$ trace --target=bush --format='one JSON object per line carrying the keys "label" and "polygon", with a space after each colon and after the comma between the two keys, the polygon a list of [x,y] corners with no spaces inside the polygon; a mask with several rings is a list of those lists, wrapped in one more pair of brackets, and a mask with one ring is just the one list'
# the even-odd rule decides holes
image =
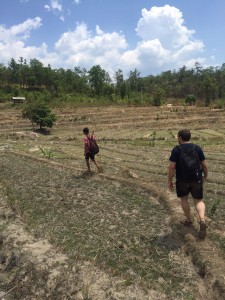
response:
{"label": "bush", "polygon": [[40,131],[43,127],[47,127],[51,128],[56,120],[56,116],[52,113],[51,114],[51,110],[47,105],[47,104],[41,101],[39,101],[37,102],[28,104],[25,108],[22,113],[22,117],[31,120],[32,124],[35,123],[39,125],[40,127]]}
{"label": "bush", "polygon": [[161,104],[163,100],[165,92],[161,88],[157,87],[154,93],[153,100],[153,105],[156,106],[161,106]]}
{"label": "bush", "polygon": [[185,103],[189,105],[195,104],[196,100],[196,96],[192,94],[189,94],[185,99]]}
{"label": "bush", "polygon": [[225,105],[224,100],[220,99],[218,99],[214,102],[216,103],[213,103],[213,108],[216,109],[222,109]]}

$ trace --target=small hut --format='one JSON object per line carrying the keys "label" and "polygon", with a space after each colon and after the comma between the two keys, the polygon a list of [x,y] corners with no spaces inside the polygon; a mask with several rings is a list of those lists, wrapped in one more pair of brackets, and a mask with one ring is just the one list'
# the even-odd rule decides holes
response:
{"label": "small hut", "polygon": [[11,101],[12,100],[13,101],[13,105],[18,104],[23,104],[25,101],[26,100],[25,97],[12,97]]}

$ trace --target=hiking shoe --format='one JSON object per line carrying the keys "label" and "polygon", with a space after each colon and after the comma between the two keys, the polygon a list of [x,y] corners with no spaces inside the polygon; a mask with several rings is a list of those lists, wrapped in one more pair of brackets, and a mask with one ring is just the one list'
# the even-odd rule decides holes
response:
{"label": "hiking shoe", "polygon": [[188,221],[187,219],[182,220],[184,221],[180,221],[181,224],[185,226],[191,226],[192,225],[192,221]]}
{"label": "hiking shoe", "polygon": [[204,221],[200,221],[199,225],[200,223],[199,237],[200,239],[204,239],[206,236],[206,232],[207,226],[205,222]]}

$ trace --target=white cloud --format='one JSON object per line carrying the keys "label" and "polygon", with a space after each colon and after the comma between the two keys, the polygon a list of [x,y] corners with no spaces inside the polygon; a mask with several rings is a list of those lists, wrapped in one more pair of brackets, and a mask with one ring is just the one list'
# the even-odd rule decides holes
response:
{"label": "white cloud", "polygon": [[182,16],[182,12],[178,9],[168,5],[163,6],[165,7],[153,7],[149,10],[145,9],[142,10],[142,17],[138,22],[136,31],[141,40],[134,51],[135,51],[138,58],[140,70],[145,74],[160,72],[163,69],[174,69],[183,65],[184,63],[189,64],[193,59],[195,62],[201,58],[195,56],[202,52],[204,48],[204,44],[200,41],[194,39],[195,30],[190,30],[184,26],[184,21]]}
{"label": "white cloud", "polygon": [[127,51],[123,53],[121,61],[122,66],[121,69],[126,71],[127,72],[132,68],[132,69],[136,68],[140,71],[142,75],[146,75],[154,73],[159,69],[166,63],[165,58],[170,56],[170,51],[163,48],[159,40],[157,39],[150,41],[146,41],[140,42],[134,50]]}
{"label": "white cloud", "polygon": [[51,7],[50,6],[46,4],[44,7],[47,11],[51,11]]}
{"label": "white cloud", "polygon": [[44,7],[48,12],[52,12],[55,16],[59,16],[60,20],[63,21],[64,21],[63,10],[62,4],[57,0],[51,0],[50,3],[50,5],[46,4]]}
{"label": "white cloud", "polygon": [[45,8],[49,11],[53,11],[53,12],[57,11],[61,12],[62,11],[62,7],[61,3],[57,0],[51,0],[50,3],[50,5],[45,5]]}
{"label": "white cloud", "polygon": [[34,47],[29,46],[29,47],[25,45],[25,41],[29,38],[32,30],[36,30],[42,25],[41,18],[37,17],[36,18],[27,20],[19,25],[15,25],[8,29],[7,29],[2,25],[0,25],[0,61],[6,63],[12,58],[16,59],[16,61],[20,57],[24,57],[25,59],[38,58],[36,57],[42,58],[50,56],[49,55],[47,50],[47,46],[44,42],[40,47]]}
{"label": "white cloud", "polygon": [[29,19],[22,23],[17,25],[12,26],[11,28],[7,29],[2,25],[0,25],[0,41],[4,43],[9,43],[16,40],[25,40],[29,38],[30,34],[31,31],[38,28],[42,25],[41,20],[41,18],[37,17],[33,19]]}
{"label": "white cloud", "polygon": [[203,62],[204,58],[199,57],[199,54],[203,52],[204,45],[201,41],[193,39],[195,31],[191,30],[184,26],[184,21],[180,10],[167,4],[164,7],[153,7],[149,10],[145,9],[142,10],[142,16],[137,24],[136,31],[141,40],[134,49],[129,49],[125,37],[120,33],[106,33],[97,25],[95,33],[88,31],[86,24],[77,25],[76,29],[72,32],[64,33],[60,38],[56,44],[56,50],[60,58],[60,62],[65,62],[67,67],[76,65],[88,68],[96,64],[100,64],[104,68],[110,72],[116,68],[121,68],[125,73],[135,68],[141,71],[141,76],[159,73],[163,70],[180,68],[184,64],[189,66],[194,62],[199,61]]}
{"label": "white cloud", "polygon": [[76,4],[80,4],[82,2],[79,0],[74,0],[75,5]]}
{"label": "white cloud", "polygon": [[138,35],[144,40],[148,40],[159,39],[163,47],[170,48],[174,48],[174,49],[178,48],[182,45],[189,42],[190,39],[194,33],[194,30],[188,30],[183,24],[184,21],[182,17],[182,14],[177,8],[166,5],[163,7],[152,7],[149,11],[145,9],[142,10],[142,17],[138,22],[136,30]]}
{"label": "white cloud", "polygon": [[42,24],[41,23],[41,18],[37,17],[36,18],[27,20],[21,24],[17,25],[11,27],[10,32],[14,37],[18,35],[22,35],[22,38],[25,39],[29,38],[31,30],[39,28]]}
{"label": "white cloud", "polygon": [[88,30],[86,24],[82,23],[83,24],[78,24],[74,31],[70,32],[64,33],[56,44],[56,50],[59,56],[59,63],[64,63],[68,67],[80,66],[89,68],[95,64],[99,64],[107,70],[111,70],[116,65],[120,59],[121,55],[121,51],[127,47],[127,44],[124,36],[115,32],[109,33],[105,33],[101,30],[99,26],[96,26],[96,30],[94,33]]}
{"label": "white cloud", "polygon": [[0,61],[5,61],[6,63],[12,58],[16,59],[17,60],[21,57],[28,60],[35,58],[42,60],[48,58],[46,57],[51,57],[47,50],[47,45],[43,43],[40,47],[26,47],[24,43],[21,41],[14,41],[16,42],[4,44],[0,42]]}
{"label": "white cloud", "polygon": [[[98,64],[112,75],[119,68],[123,70],[125,75],[136,67],[141,72],[141,76],[152,74],[156,74],[166,70],[179,68],[185,65],[190,68],[197,61],[201,63],[204,62],[204,57],[200,57],[204,49],[203,42],[194,38],[194,30],[191,30],[184,26],[184,21],[180,10],[167,4],[163,7],[153,7],[148,11],[145,7],[142,11],[142,15],[135,30],[140,40],[133,49],[129,48],[125,36],[120,32],[105,32],[97,24],[94,32],[90,31],[85,23],[77,24],[74,30],[65,32],[61,35],[55,45],[55,51],[49,54],[47,45],[44,41],[40,47],[27,47],[25,42],[29,37],[32,30],[36,30],[42,25],[39,17],[33,19],[29,19],[22,23],[7,29],[3,26],[0,26],[0,61],[3,62],[13,57],[14,58],[22,56],[27,59],[35,57],[47,65],[49,63],[54,67],[73,68],[76,66],[90,68],[94,65]],[[64,20],[61,14],[62,8],[59,1],[51,1],[51,6],[46,6],[47,10],[59,12],[62,20]]]}

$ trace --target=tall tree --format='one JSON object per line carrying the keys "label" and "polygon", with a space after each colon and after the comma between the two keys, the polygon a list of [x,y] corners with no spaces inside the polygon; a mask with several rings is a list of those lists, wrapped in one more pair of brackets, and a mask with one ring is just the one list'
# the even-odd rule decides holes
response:
{"label": "tall tree", "polygon": [[7,76],[6,75],[8,71],[6,67],[2,64],[0,64],[0,85],[3,86],[5,85]]}
{"label": "tall tree", "polygon": [[93,90],[95,95],[99,96],[103,94],[104,83],[106,82],[106,74],[105,70],[100,67],[100,65],[94,65],[89,71],[89,82]]}
{"label": "tall tree", "polygon": [[124,80],[123,71],[120,69],[119,69],[115,72],[115,76],[114,76],[116,83],[116,94],[120,96],[123,100],[125,98],[126,92],[126,84]]}
{"label": "tall tree", "polygon": [[10,79],[11,83],[14,84],[19,82],[19,66],[16,62],[15,59],[12,58],[9,63]]}
{"label": "tall tree", "polygon": [[74,70],[74,84],[73,82],[74,90],[78,93],[88,93],[89,89],[88,88],[88,70],[87,72],[86,68],[75,67]]}
{"label": "tall tree", "polygon": [[32,79],[33,82],[32,82],[35,86],[40,87],[43,85],[44,74],[44,70],[43,63],[42,63],[36,59],[31,59],[30,62],[31,73]]}
{"label": "tall tree", "polygon": [[203,91],[205,99],[205,105],[208,106],[210,104],[211,100],[215,100],[216,96],[216,84],[215,79],[207,74],[203,77],[201,84],[201,87]]}
{"label": "tall tree", "polygon": [[136,92],[141,90],[140,79],[140,73],[135,67],[135,70],[129,72],[129,76],[128,80],[129,86],[131,91]]}

